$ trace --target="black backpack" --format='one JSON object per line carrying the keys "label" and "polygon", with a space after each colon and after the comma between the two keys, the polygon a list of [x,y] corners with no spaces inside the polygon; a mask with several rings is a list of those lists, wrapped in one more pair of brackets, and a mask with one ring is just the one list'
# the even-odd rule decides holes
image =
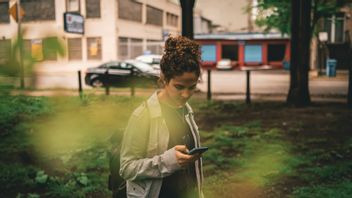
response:
{"label": "black backpack", "polygon": [[[109,165],[110,172],[108,180],[108,187],[110,191],[111,189],[113,196],[113,198],[125,198],[127,197],[126,192],[126,181],[121,177],[119,173],[120,165],[120,151],[124,132],[124,128],[121,128],[116,131],[113,134],[110,139],[111,147],[110,151],[108,151]],[[149,113],[149,109],[147,103],[148,102],[144,102],[144,103]]]}
{"label": "black backpack", "polygon": [[120,151],[123,135],[124,129],[119,129],[111,136],[110,141],[112,145],[110,151],[108,151],[109,165],[110,172],[108,180],[108,187],[110,191],[111,189],[113,196],[113,198],[123,198],[127,197],[126,194],[126,181],[121,177],[119,173],[120,165]]}

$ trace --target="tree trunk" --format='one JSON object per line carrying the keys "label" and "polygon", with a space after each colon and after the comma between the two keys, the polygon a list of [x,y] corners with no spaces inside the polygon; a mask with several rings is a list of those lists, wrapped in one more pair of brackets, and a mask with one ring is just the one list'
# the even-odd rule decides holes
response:
{"label": "tree trunk", "polygon": [[309,81],[308,74],[309,70],[310,50],[311,28],[311,0],[295,0],[291,2],[292,15],[291,24],[291,50],[290,73],[290,87],[289,92],[287,98],[287,102],[294,105],[299,107],[308,106],[310,103],[310,98],[308,82]]}
{"label": "tree trunk", "polygon": [[347,104],[349,108],[352,108],[352,32],[348,31],[347,31],[345,35],[346,35],[346,40],[349,47],[349,82],[348,89],[347,100]]}
{"label": "tree trunk", "polygon": [[[348,94],[348,98],[347,103],[348,101],[348,107],[351,108],[352,108],[352,64],[350,60],[349,71],[349,83]],[[350,53],[350,56],[352,56],[352,53]],[[351,49],[350,51],[352,51]]]}
{"label": "tree trunk", "polygon": [[347,104],[349,108],[352,108],[352,43],[350,42],[352,42],[350,39],[349,57],[350,61],[349,62],[349,80],[348,91],[347,100]]}
{"label": "tree trunk", "polygon": [[196,0],[180,0],[180,2],[182,10],[182,36],[184,36],[190,39],[193,39],[194,35],[193,30],[193,9],[195,1]]}

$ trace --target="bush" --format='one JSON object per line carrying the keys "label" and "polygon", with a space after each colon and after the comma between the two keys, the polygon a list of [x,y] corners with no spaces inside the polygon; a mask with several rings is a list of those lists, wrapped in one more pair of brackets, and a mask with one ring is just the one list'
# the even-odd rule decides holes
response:
{"label": "bush", "polygon": [[27,120],[31,120],[36,117],[43,114],[51,112],[50,111],[47,98],[42,97],[38,97],[16,96],[2,96],[0,99],[0,125],[2,129],[0,135],[4,135],[9,133],[18,124],[23,121]]}

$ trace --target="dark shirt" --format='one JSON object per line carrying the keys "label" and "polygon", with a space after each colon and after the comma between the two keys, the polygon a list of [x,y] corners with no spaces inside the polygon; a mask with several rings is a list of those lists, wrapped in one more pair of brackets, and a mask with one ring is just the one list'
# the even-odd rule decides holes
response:
{"label": "dark shirt", "polygon": [[[197,185],[195,168],[193,163],[185,168],[178,171],[167,177],[163,178],[162,186],[160,191],[159,198],[190,198],[197,197]],[[189,127],[185,120],[184,116],[187,112],[186,107],[175,109],[165,104],[161,103],[162,114],[166,122],[170,135],[169,140],[168,149],[172,148],[177,145],[186,145],[189,150],[194,147],[194,140]]]}

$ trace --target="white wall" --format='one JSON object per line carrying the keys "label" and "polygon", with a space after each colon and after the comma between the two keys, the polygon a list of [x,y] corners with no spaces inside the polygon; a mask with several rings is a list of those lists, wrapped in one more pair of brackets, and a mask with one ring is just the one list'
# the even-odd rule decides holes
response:
{"label": "white wall", "polygon": [[[172,33],[181,33],[181,10],[178,5],[167,0],[140,0],[145,10],[147,4],[163,10],[164,23],[163,27],[123,20],[118,19],[117,0],[101,0],[101,18],[93,19],[85,19],[85,31],[84,35],[68,33],[64,32],[63,18],[63,14],[66,10],[66,0],[55,0],[55,13],[56,21],[50,21],[26,22],[21,26],[27,30],[24,39],[38,39],[50,36],[56,36],[67,45],[67,38],[82,38],[82,60],[74,61],[69,61],[67,56],[60,58],[56,61],[44,61],[37,64],[37,70],[40,72],[70,72],[89,67],[98,65],[104,62],[117,59],[117,53],[118,37],[130,37],[145,39],[162,40],[162,30],[167,30]],[[102,37],[102,60],[87,60],[87,37]],[[17,23],[11,18],[10,24],[0,24],[0,39],[15,39],[17,34]],[[179,27],[166,26],[166,11],[175,14],[179,16]],[[86,16],[85,0],[80,0],[81,15]],[[10,6],[15,3],[15,0],[10,0]],[[145,23],[145,15],[143,20]]]}
{"label": "white wall", "polygon": [[245,12],[245,8],[248,4],[248,0],[223,0],[219,1],[215,0],[197,0],[195,4],[195,8],[201,10],[205,17],[211,20],[214,24],[218,24],[224,27],[230,31],[236,32],[241,31],[247,31],[246,29],[248,26],[248,14]]}

